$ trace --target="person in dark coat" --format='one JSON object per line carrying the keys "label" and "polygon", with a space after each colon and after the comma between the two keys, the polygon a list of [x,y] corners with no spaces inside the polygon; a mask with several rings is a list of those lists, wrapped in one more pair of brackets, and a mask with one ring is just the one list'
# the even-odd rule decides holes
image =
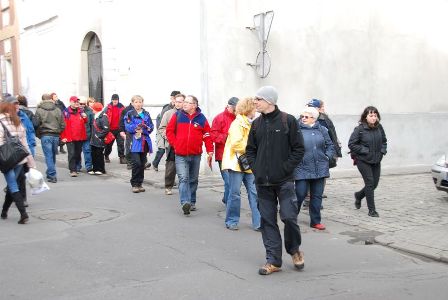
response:
{"label": "person in dark coat", "polygon": [[309,206],[310,224],[311,227],[319,230],[324,230],[325,226],[321,222],[321,217],[320,213],[325,179],[330,176],[329,169],[329,160],[334,154],[334,147],[327,130],[324,126],[320,125],[318,121],[319,111],[313,107],[306,107],[301,114],[299,125],[304,141],[305,151],[304,158],[296,168],[294,172],[295,186],[299,209],[307,194],[308,184],[310,189],[310,202]]}
{"label": "person in dark coat", "polygon": [[88,174],[95,175],[101,175],[106,173],[105,166],[104,150],[106,145],[104,140],[109,131],[110,131],[108,117],[103,111],[103,105],[99,102],[95,102],[91,108],[94,114],[94,121],[92,122],[90,143],[92,155],[92,170]]}
{"label": "person in dark coat", "polygon": [[304,152],[303,137],[298,129],[296,119],[291,115],[279,110],[277,104],[278,94],[276,89],[271,86],[264,86],[258,90],[255,96],[255,103],[257,110],[262,115],[253,121],[249,134],[246,150],[246,155],[254,175],[258,198],[258,207],[261,217],[261,224],[260,229],[266,253],[266,264],[259,269],[259,275],[268,275],[280,271],[282,264],[282,241],[277,219],[278,211],[284,226],[284,242],[287,253],[291,255],[294,266],[298,269],[304,269],[304,254],[299,249],[301,242],[300,228],[297,222],[298,210],[298,205],[294,187],[294,180],[293,173],[296,166],[302,161]]}
{"label": "person in dark coat", "polygon": [[129,111],[134,110],[132,103],[131,102],[128,106],[123,109],[120,116],[119,125],[119,129],[120,135],[125,142],[124,150],[125,154],[125,158],[127,163],[127,169],[130,170],[132,169],[131,155],[130,153],[131,135],[125,131],[125,117]]}
{"label": "person in dark coat", "polygon": [[374,191],[377,187],[379,182],[381,170],[381,161],[383,157],[387,152],[387,140],[386,135],[380,121],[381,119],[379,111],[374,106],[367,106],[364,110],[360,118],[358,126],[354,130],[350,137],[348,145],[351,154],[358,169],[361,174],[364,181],[364,187],[359,191],[354,193],[355,201],[355,208],[361,209],[361,201],[365,196],[368,208],[368,215],[372,217],[379,217],[379,214],[377,213],[374,199]]}
{"label": "person in dark coat", "polygon": [[[57,108],[59,108],[62,114],[66,109],[66,106],[59,98],[57,94],[53,92],[53,93],[50,94],[50,96]],[[60,138],[59,143],[59,152],[63,154],[65,154],[67,153],[64,149],[63,147],[65,144]],[[42,100],[44,100],[43,98]]]}

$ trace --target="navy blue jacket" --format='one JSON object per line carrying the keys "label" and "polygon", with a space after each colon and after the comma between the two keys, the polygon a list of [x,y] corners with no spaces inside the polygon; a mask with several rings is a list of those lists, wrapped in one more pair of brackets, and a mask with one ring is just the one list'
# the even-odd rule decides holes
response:
{"label": "navy blue jacket", "polygon": [[294,180],[315,179],[329,177],[329,157],[333,157],[335,154],[334,146],[328,133],[328,130],[317,122],[311,127],[300,122],[298,124],[304,140],[305,152],[302,162],[297,166],[294,172]]}

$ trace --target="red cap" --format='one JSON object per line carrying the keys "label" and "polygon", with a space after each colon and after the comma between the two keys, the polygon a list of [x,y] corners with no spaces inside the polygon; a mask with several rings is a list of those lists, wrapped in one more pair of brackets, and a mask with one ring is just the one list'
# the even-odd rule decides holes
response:
{"label": "red cap", "polygon": [[70,98],[70,102],[78,102],[79,100],[80,99],[76,96],[71,96]]}

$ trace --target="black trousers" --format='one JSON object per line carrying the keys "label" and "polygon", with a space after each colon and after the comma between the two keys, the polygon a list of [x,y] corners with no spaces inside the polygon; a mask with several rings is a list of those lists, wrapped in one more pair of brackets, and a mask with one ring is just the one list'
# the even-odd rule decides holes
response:
{"label": "black trousers", "polygon": [[[25,174],[28,170],[25,163],[16,178],[16,180],[17,184],[19,188],[19,192],[17,193],[11,193],[8,188],[7,190],[2,208],[2,212],[3,211],[7,213],[12,203],[15,202],[16,206],[21,214],[25,213],[26,211],[25,206],[24,208],[24,203],[27,199],[26,192],[26,178]],[[18,194],[21,196],[14,196],[14,194]]]}
{"label": "black trousers", "polygon": [[374,191],[377,187],[379,182],[381,170],[381,163],[375,164],[369,164],[359,160],[357,162],[357,167],[362,176],[365,185],[358,193],[358,197],[361,199],[366,198],[367,204],[369,210],[375,210]]}
{"label": "black trousers", "polygon": [[280,218],[284,225],[284,241],[286,252],[291,255],[295,254],[298,251],[301,244],[301,235],[299,226],[297,222],[298,210],[298,205],[293,181],[274,186],[256,186],[258,198],[258,207],[261,217],[261,225],[260,229],[262,234],[263,243],[266,250],[266,261],[277,266],[282,266],[282,241],[280,231],[277,222],[277,211],[278,203],[280,206]]}
{"label": "black trousers", "polygon": [[93,172],[94,171],[99,171],[105,173],[105,166],[104,151],[104,147],[98,147],[91,145],[92,163]]}
{"label": "black trousers", "polygon": [[81,161],[82,146],[84,142],[85,141],[75,141],[67,143],[68,156],[69,168],[70,172],[76,172],[77,170],[77,164],[82,162]]}
{"label": "black trousers", "polygon": [[109,156],[112,151],[113,145],[115,142],[116,141],[117,142],[118,154],[119,157],[125,157],[125,153],[124,140],[121,136],[120,134],[120,130],[118,129],[114,130],[111,130],[111,133],[115,136],[115,140],[111,143],[105,146],[105,150],[104,154],[105,156]]}
{"label": "black trousers", "polygon": [[144,178],[144,171],[145,165],[147,161],[146,156],[147,156],[147,152],[132,152],[130,153],[132,165],[132,172],[130,182],[132,187],[137,187],[142,185]]}

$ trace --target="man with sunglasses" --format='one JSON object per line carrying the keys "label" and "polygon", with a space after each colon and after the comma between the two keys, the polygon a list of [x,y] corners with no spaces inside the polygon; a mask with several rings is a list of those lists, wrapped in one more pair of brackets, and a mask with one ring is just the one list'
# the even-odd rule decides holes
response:
{"label": "man with sunglasses", "polygon": [[284,235],[286,252],[291,255],[294,264],[297,269],[304,269],[304,259],[303,252],[298,250],[301,244],[300,228],[297,223],[298,207],[294,186],[294,180],[293,173],[296,166],[302,161],[304,154],[304,147],[302,135],[298,128],[296,119],[291,115],[279,110],[277,106],[278,92],[273,86],[264,86],[257,91],[255,98],[256,109],[262,114],[253,122],[250,131],[246,151],[248,160],[255,177],[258,199],[258,207],[261,217],[261,225],[260,229],[266,252],[266,264],[258,270],[260,275],[268,275],[281,270],[282,260],[282,243],[281,236],[277,222],[277,208],[280,204],[280,217],[284,225]]}

